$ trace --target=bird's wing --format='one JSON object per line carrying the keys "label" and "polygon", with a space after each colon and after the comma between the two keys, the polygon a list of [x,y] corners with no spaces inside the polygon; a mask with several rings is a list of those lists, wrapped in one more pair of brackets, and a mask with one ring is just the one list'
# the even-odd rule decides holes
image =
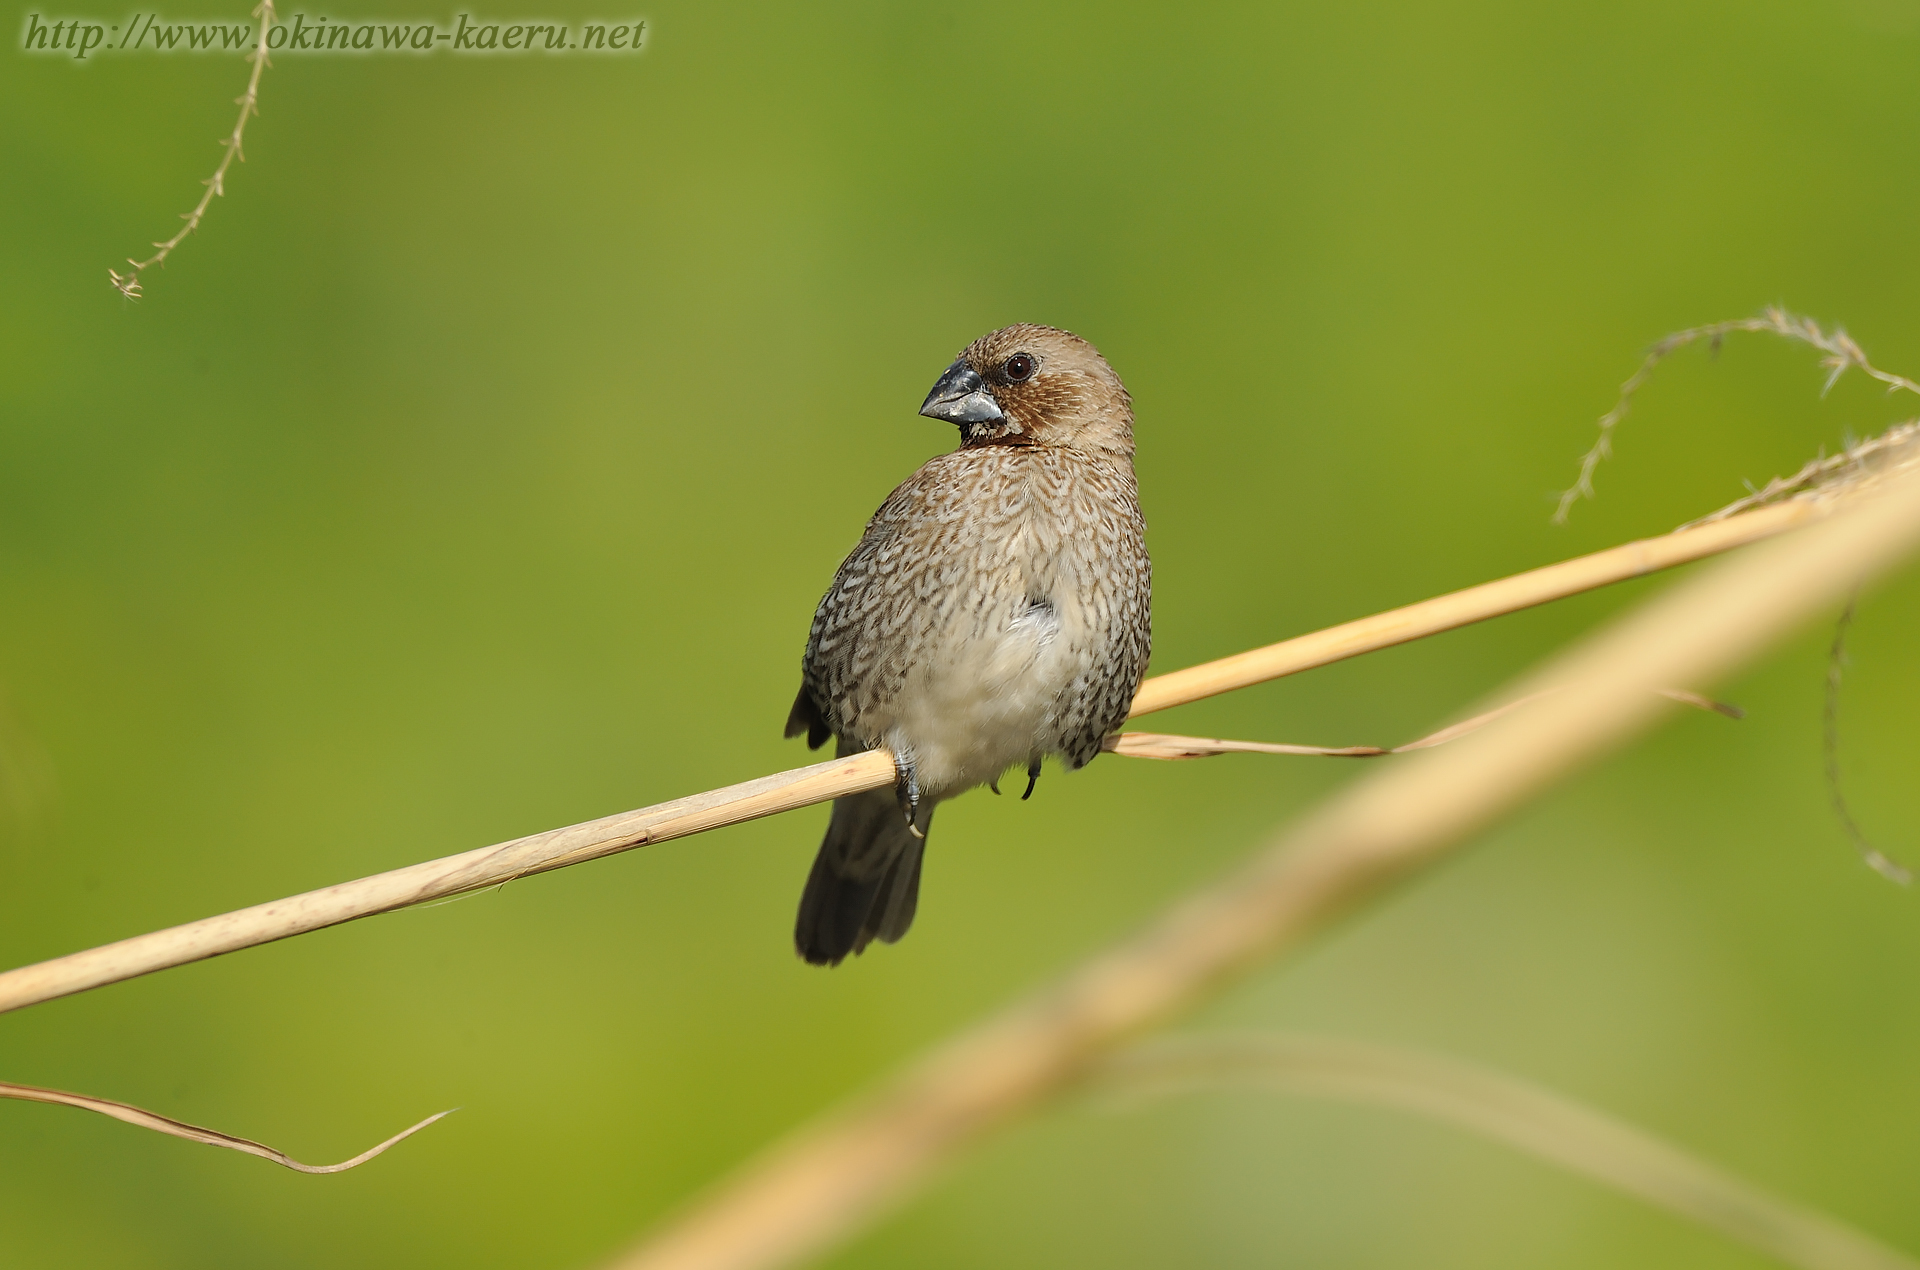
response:
{"label": "bird's wing", "polygon": [[807,734],[807,742],[810,749],[819,749],[831,735],[831,729],[803,679],[786,724],[784,736],[790,739],[803,733]]}

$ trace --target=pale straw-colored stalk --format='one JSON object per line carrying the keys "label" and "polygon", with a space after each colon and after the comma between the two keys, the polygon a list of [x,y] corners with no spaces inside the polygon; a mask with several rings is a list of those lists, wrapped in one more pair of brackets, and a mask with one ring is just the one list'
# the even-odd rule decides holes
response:
{"label": "pale straw-colored stalk", "polygon": [[[418,864],[165,929],[0,973],[0,1013],[153,972],[365,917],[496,885],[518,878],[884,786],[895,780],[891,754],[876,750]],[[1132,706],[1137,717],[1711,556],[1819,519],[1830,505],[1826,500],[1802,497],[1667,535],[1625,544],[1145,681]]]}

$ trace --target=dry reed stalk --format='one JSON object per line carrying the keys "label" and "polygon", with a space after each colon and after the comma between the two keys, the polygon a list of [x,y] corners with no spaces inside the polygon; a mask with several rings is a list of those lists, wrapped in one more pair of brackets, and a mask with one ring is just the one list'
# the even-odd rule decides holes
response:
{"label": "dry reed stalk", "polygon": [[1093,1074],[1093,1088],[1126,1105],[1170,1094],[1250,1086],[1412,1112],[1468,1130],[1582,1175],[1704,1226],[1801,1270],[1920,1270],[1920,1262],[1839,1221],[1775,1195],[1699,1159],[1650,1133],[1550,1090],[1485,1067],[1395,1047],[1311,1036],[1254,1033],[1182,1036],[1132,1047],[1104,1062]]}
{"label": "dry reed stalk", "polygon": [[[0,973],[0,1013],[361,918],[493,886],[525,876],[818,803],[892,783],[895,773],[890,753],[877,750],[398,869],[165,929]],[[1711,556],[1791,529],[1823,516],[1830,504],[1815,498],[1799,498],[1656,538],[1633,542],[1145,681],[1132,706],[1136,716],[1245,687]]]}
{"label": "dry reed stalk", "polygon": [[127,258],[130,270],[125,276],[110,268],[111,284],[129,299],[141,298],[141,278],[146,269],[163,263],[183,240],[197,229],[213,198],[224,195],[224,177],[235,158],[245,161],[242,145],[244,131],[249,118],[258,115],[258,88],[262,73],[269,63],[268,38],[275,14],[273,0],[261,0],[251,15],[259,20],[259,31],[255,48],[248,58],[253,67],[246,90],[235,102],[241,108],[233,131],[219,143],[227,150],[212,176],[201,183],[207,188],[195,208],[180,216],[187,224],[170,239],[152,244],[156,254],[144,261]]}
{"label": "dry reed stalk", "polygon": [[509,880],[890,784],[894,778],[892,757],[882,750],[805,767],[677,800],[426,862],[143,935],[0,974],[0,1012],[368,916],[496,885]]}
{"label": "dry reed stalk", "polygon": [[1237,872],[1176,904],[1149,928],[939,1048],[878,1089],[777,1145],[616,1264],[618,1270],[766,1270],[803,1263],[849,1238],[896,1205],[965,1145],[1072,1086],[1105,1051],[1180,1011],[1456,846],[1562,778],[1647,728],[1668,705],[1657,693],[1668,684],[1709,682],[1738,668],[1792,626],[1901,558],[1920,541],[1920,467],[1910,467],[1821,525],[1728,562],[1654,599],[1500,695],[1503,699],[1558,689],[1449,747],[1423,751],[1337,793]]}

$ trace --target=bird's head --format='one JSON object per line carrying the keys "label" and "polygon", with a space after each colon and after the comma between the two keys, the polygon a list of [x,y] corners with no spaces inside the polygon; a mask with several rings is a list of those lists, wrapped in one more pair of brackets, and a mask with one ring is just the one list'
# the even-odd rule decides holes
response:
{"label": "bird's head", "polygon": [[1133,452],[1131,399],[1118,377],[1091,344],[1067,331],[1036,324],[1016,324],[992,332],[971,343],[939,378],[920,410],[922,415],[956,424],[964,447],[996,445],[1047,446],[1103,451],[1130,456]]}

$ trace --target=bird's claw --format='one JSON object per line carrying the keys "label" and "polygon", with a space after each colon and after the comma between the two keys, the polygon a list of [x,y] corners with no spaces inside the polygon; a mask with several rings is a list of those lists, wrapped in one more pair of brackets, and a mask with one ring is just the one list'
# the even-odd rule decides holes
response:
{"label": "bird's claw", "polygon": [[924,839],[925,833],[917,826],[917,813],[920,797],[916,768],[910,763],[903,765],[897,793],[909,832],[917,839]]}
{"label": "bird's claw", "polygon": [[1028,784],[1021,797],[1022,802],[1028,800],[1031,796],[1037,783],[1038,777],[1041,771],[1041,761],[1033,758],[1030,762],[1028,773]]}

